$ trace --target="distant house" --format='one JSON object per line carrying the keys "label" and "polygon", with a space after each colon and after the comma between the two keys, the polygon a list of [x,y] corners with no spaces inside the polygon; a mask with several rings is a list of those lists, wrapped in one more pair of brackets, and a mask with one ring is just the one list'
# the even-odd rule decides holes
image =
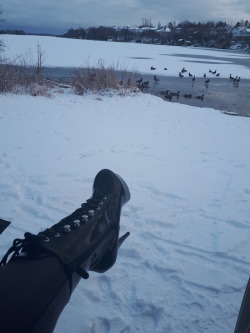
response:
{"label": "distant house", "polygon": [[180,34],[182,30],[183,29],[179,27],[175,27],[175,32],[176,34]]}
{"label": "distant house", "polygon": [[144,26],[139,28],[141,29],[139,30],[144,31],[155,31],[158,29],[155,27]]}
{"label": "distant house", "polygon": [[183,46],[185,44],[185,40],[182,38],[181,38],[177,40],[176,45],[181,46]]}
{"label": "distant house", "polygon": [[235,37],[250,37],[250,29],[247,28],[243,26],[237,26],[232,29],[232,36]]}
{"label": "distant house", "polygon": [[159,28],[155,31],[157,31],[159,33],[161,38],[165,38],[169,36],[170,36],[171,32],[172,32],[171,29],[166,26]]}
{"label": "distant house", "polygon": [[135,26],[130,26],[132,27],[127,27],[127,29],[135,33],[138,33],[138,35],[141,31],[139,27]]}

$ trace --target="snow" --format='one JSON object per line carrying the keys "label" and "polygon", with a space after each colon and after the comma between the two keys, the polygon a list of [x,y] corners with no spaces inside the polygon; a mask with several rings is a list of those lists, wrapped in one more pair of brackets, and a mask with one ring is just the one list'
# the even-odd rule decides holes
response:
{"label": "snow", "polygon": [[[214,70],[216,69],[220,71],[220,77],[238,76],[244,79],[250,79],[250,69],[240,65],[235,66],[233,59],[249,59],[249,55],[242,53],[199,48],[174,46],[127,43],[110,43],[97,41],[68,39],[53,37],[2,35],[6,45],[6,56],[11,58],[23,55],[32,63],[35,63],[37,55],[37,46],[39,44],[44,55],[44,65],[54,67],[67,67],[96,66],[102,58],[106,65],[119,69],[125,69],[137,71],[141,73],[151,73],[150,66],[156,67],[154,74],[159,75],[178,76],[179,71],[184,67],[197,77],[202,77],[205,72],[208,73],[208,69]],[[65,49],[65,41],[68,45]],[[166,66],[167,70],[163,70]]]}
{"label": "snow", "polygon": [[[91,187],[96,173],[103,168],[108,168],[121,175],[127,183],[131,192],[131,199],[123,209],[121,221],[121,233],[130,231],[131,235],[121,247],[116,265],[104,274],[90,273],[89,280],[81,280],[70,301],[60,318],[54,333],[74,332],[113,333],[146,332],[150,333],[193,332],[225,333],[233,331],[250,270],[249,258],[250,246],[249,240],[250,192],[249,118],[226,115],[213,109],[192,107],[175,103],[169,103],[150,95],[136,94],[124,97],[114,94],[77,96],[68,91],[63,94],[55,92],[51,98],[22,95],[0,95],[0,138],[1,142],[0,163],[1,180],[0,185],[0,217],[13,222],[1,236],[0,251],[2,257],[15,238],[21,238],[26,230],[35,233],[54,224],[74,210],[91,195]],[[48,65],[56,65],[55,55],[59,48],[51,48],[57,41],[69,54],[61,53],[58,65],[70,66],[78,64],[76,59],[69,59],[72,44],[87,45],[89,55],[99,47],[105,53],[104,43],[29,36],[8,36],[9,54],[14,55],[14,47],[18,54],[29,44],[21,46],[23,39],[38,41],[46,51]],[[107,43],[112,61],[125,50],[123,43]],[[140,55],[142,45],[133,44],[129,48]],[[181,62],[175,57],[175,68],[186,66],[184,57]],[[240,73],[241,66],[234,65],[235,72]],[[149,52],[159,46],[147,46]],[[186,48],[180,48],[177,53],[186,52]]]}

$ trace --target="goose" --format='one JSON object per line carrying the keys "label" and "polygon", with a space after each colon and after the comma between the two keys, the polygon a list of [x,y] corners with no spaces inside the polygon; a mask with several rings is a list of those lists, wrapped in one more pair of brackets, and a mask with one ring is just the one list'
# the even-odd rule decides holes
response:
{"label": "goose", "polygon": [[184,66],[181,71],[181,73],[184,73],[188,71],[186,70]]}
{"label": "goose", "polygon": [[211,72],[212,74],[216,74],[217,70]]}
{"label": "goose", "polygon": [[179,73],[179,77],[182,78],[185,76],[180,72]]}
{"label": "goose", "polygon": [[234,86],[237,87],[239,86],[240,78],[241,77],[236,76],[236,77],[233,81]]}
{"label": "goose", "polygon": [[164,69],[165,70],[167,70],[166,66]]}
{"label": "goose", "polygon": [[175,96],[177,96],[178,99],[180,92],[181,91],[176,91],[178,92],[171,92],[170,95]]}
{"label": "goose", "polygon": [[220,75],[220,73],[217,73],[216,76],[219,77]]}
{"label": "goose", "polygon": [[150,69],[152,70],[155,70],[156,68],[152,66],[151,67]]}
{"label": "goose", "polygon": [[159,82],[161,80],[155,76],[157,75],[154,75],[154,80],[155,82]]}
{"label": "goose", "polygon": [[210,79],[208,79],[204,81],[206,82],[204,83],[207,83],[207,85],[210,81]]}
{"label": "goose", "polygon": [[146,89],[149,87],[149,81],[145,81],[141,83],[140,86],[141,90]]}
{"label": "goose", "polygon": [[199,95],[195,97],[195,98],[203,101],[204,97],[204,94],[200,95]]}
{"label": "goose", "polygon": [[183,97],[186,98],[192,98],[192,94],[191,93],[189,94],[184,94]]}
{"label": "goose", "polygon": [[168,95],[169,94],[169,90],[165,90],[167,91],[160,91],[160,94],[163,95]]}
{"label": "goose", "polygon": [[206,78],[206,73],[205,74],[204,72],[203,77]]}
{"label": "goose", "polygon": [[195,78],[195,74],[192,78],[192,88],[194,86]]}
{"label": "goose", "polygon": [[139,84],[142,83],[143,79],[144,78],[141,78],[135,81]]}
{"label": "goose", "polygon": [[170,95],[166,94],[165,96],[165,100],[166,99],[170,101],[172,100],[172,95]]}
{"label": "goose", "polygon": [[189,75],[190,77],[194,76],[189,72],[188,76]]}
{"label": "goose", "polygon": [[173,96],[170,94],[169,95],[169,90],[167,90],[165,96],[165,98],[169,100],[170,101],[171,101]]}

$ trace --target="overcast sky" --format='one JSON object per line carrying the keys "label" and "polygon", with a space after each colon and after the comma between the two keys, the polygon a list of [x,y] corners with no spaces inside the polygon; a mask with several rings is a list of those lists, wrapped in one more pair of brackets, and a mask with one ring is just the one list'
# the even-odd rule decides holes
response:
{"label": "overcast sky", "polygon": [[250,0],[0,0],[0,4],[4,12],[5,23],[0,26],[3,29],[21,29],[27,32],[37,32],[64,33],[70,28],[84,27],[104,25],[105,26],[115,26],[138,25],[142,22],[142,18],[150,19],[155,26],[159,22],[163,25],[171,21],[179,22],[185,20],[196,22],[216,21],[221,20],[231,24],[241,20],[250,20]]}

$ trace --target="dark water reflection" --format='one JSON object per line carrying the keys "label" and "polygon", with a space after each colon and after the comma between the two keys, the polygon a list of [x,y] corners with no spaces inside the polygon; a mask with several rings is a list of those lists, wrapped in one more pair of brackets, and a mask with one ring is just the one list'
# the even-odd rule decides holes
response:
{"label": "dark water reflection", "polygon": [[[138,78],[143,76],[143,80],[147,80],[150,82],[149,87],[145,92],[158,96],[164,99],[162,92],[169,90],[170,93],[180,91],[179,98],[173,97],[171,103],[178,103],[192,106],[205,107],[235,113],[242,116],[250,116],[250,80],[242,79],[237,87],[228,79],[212,77],[208,85],[205,85],[204,78],[196,78],[194,85],[189,77],[179,78],[180,77],[157,76],[160,80],[157,84],[153,79],[153,74],[139,74]],[[43,78],[55,81],[61,83],[70,83],[75,75],[80,70],[87,73],[87,69],[67,67],[43,67]],[[204,99],[203,101],[195,99],[195,96],[204,94]],[[192,94],[192,98],[188,99],[183,97],[184,94]],[[119,77],[121,73],[117,72],[117,76]],[[34,67],[30,69],[34,71]],[[170,103],[167,100],[166,103]]]}

